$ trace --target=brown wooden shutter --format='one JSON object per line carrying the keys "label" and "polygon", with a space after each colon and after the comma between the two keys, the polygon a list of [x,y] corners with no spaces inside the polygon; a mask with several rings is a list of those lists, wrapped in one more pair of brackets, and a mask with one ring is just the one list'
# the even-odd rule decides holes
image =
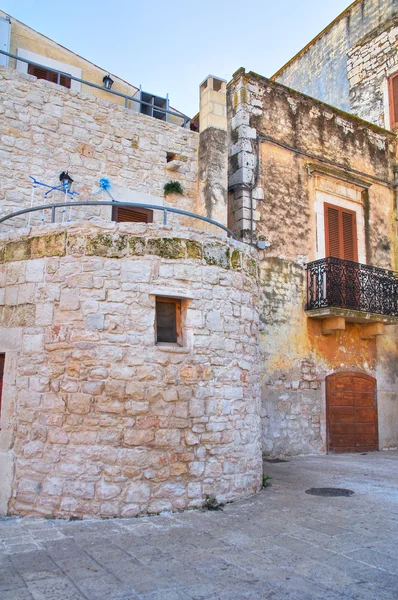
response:
{"label": "brown wooden shutter", "polygon": [[389,78],[389,95],[390,117],[390,124],[392,130],[398,127],[398,72]]}
{"label": "brown wooden shutter", "polygon": [[119,222],[136,222],[153,223],[153,211],[146,209],[124,207],[120,207],[114,206],[112,213],[112,220]]}
{"label": "brown wooden shutter", "polygon": [[347,209],[327,204],[325,204],[325,227],[326,249],[326,256],[331,256],[345,260],[358,261],[357,245],[356,213]]}
{"label": "brown wooden shutter", "polygon": [[331,206],[326,206],[325,214],[326,228],[326,252],[327,256],[340,257],[340,238],[339,215],[339,210]]}
{"label": "brown wooden shutter", "polygon": [[[56,83],[58,82],[58,73],[48,70],[43,67],[38,67],[34,65],[28,64],[28,73],[38,78],[38,79],[42,79]],[[71,79],[61,74],[60,79],[60,85],[69,89],[70,89],[71,85]]]}
{"label": "brown wooden shutter", "polygon": [[342,220],[343,242],[343,258],[346,260],[357,261],[357,254],[356,250],[357,242],[356,240],[355,213],[347,212],[343,210],[342,213]]}

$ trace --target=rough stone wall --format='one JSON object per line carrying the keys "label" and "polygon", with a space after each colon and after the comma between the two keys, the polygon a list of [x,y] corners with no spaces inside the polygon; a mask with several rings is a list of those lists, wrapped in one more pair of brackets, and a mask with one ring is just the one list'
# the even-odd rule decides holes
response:
{"label": "rough stone wall", "polygon": [[[128,516],[201,506],[207,495],[226,501],[250,495],[261,488],[261,468],[258,354],[258,294],[256,253],[245,245],[191,230],[131,223],[105,226],[86,223],[37,229],[2,237],[0,340],[2,351],[6,350],[6,374],[0,442],[0,468],[3,484],[12,479],[12,490],[8,513],[66,516]],[[155,346],[155,294],[182,297],[183,347]],[[13,459],[13,477],[7,470]]]}
{"label": "rough stone wall", "polygon": [[[75,182],[73,189],[79,193],[78,200],[85,200],[90,193],[98,190],[100,177],[108,177],[112,185],[128,191],[147,193],[149,203],[152,195],[162,200],[164,184],[171,180],[181,181],[184,191],[183,196],[179,196],[177,208],[195,212],[197,189],[197,160],[198,134],[187,129],[136,113],[115,105],[6,68],[0,68],[0,151],[1,165],[0,198],[3,214],[29,206],[31,201],[31,182],[29,175],[52,185],[57,185],[60,172],[67,169]],[[63,194],[55,193],[43,200],[44,188],[37,188],[35,205],[64,200]],[[95,214],[109,217],[109,210],[102,212],[84,208],[73,210],[72,219]],[[180,159],[176,170],[170,171],[166,153],[176,154]],[[32,223],[40,223],[41,215],[32,218]],[[27,217],[21,218],[20,224],[26,224]],[[45,214],[46,222],[51,215]],[[58,219],[63,215],[59,210]]]}
{"label": "rough stone wall", "polygon": [[[322,33],[302,51],[273,76],[276,81],[343,110],[356,113],[350,103],[350,96],[349,83],[347,77],[347,56],[351,48],[383,22],[387,21],[396,15],[398,11],[398,4],[396,0],[358,0],[345,11]],[[378,119],[372,122],[379,124]]]}
{"label": "rough stone wall", "polygon": [[360,117],[383,127],[390,128],[388,94],[388,77],[398,69],[398,54],[397,50],[398,38],[398,17],[395,17],[372,32],[348,51],[348,58],[347,71],[350,88],[350,111]]}
{"label": "rough stone wall", "polygon": [[[250,225],[250,194],[252,194],[255,240],[264,239],[270,244],[261,255],[260,332],[263,444],[264,453],[285,455],[326,451],[325,377],[331,373],[348,370],[365,372],[378,378],[381,448],[398,445],[398,399],[392,374],[387,375],[387,348],[391,348],[390,365],[397,359],[394,342],[394,328],[388,325],[382,341],[362,340],[359,324],[347,323],[346,330],[329,336],[323,335],[321,321],[308,318],[304,310],[306,299],[306,263],[318,258],[319,234],[316,211],[318,179],[327,180],[331,196],[339,199],[347,189],[361,190],[357,204],[364,217],[365,259],[368,264],[394,269],[396,243],[394,197],[391,186],[395,139],[393,135],[257,75],[239,71],[229,85],[228,108],[231,121],[230,184],[241,188],[231,196],[236,210],[247,223],[236,231],[245,231]],[[377,352],[377,346],[385,350]]]}

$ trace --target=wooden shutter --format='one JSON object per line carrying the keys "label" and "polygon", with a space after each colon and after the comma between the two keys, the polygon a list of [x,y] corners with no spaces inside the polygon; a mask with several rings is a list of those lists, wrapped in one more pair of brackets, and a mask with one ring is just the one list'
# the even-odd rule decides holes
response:
{"label": "wooden shutter", "polygon": [[135,208],[123,207],[114,206],[112,213],[112,220],[118,222],[136,222],[153,223],[153,211],[146,209]]}
{"label": "wooden shutter", "polygon": [[177,299],[162,297],[156,297],[156,343],[178,343],[181,336],[181,300]]}
{"label": "wooden shutter", "polygon": [[342,210],[342,220],[343,242],[343,249],[344,259],[346,260],[357,261],[357,256],[356,248],[357,242],[355,232],[356,229],[355,224],[355,213],[347,212]]}
{"label": "wooden shutter", "polygon": [[356,262],[358,260],[357,243],[356,218],[356,213],[347,209],[327,204],[325,204],[325,227],[326,249],[326,256],[331,256],[342,259]]}
{"label": "wooden shutter", "polygon": [[389,82],[389,96],[390,118],[390,128],[393,129],[398,128],[398,73],[397,73],[390,77]]}
{"label": "wooden shutter", "polygon": [[[28,73],[35,76],[39,79],[42,79],[56,83],[58,82],[58,74],[43,67],[38,67],[34,65],[28,64]],[[60,85],[69,89],[70,89],[71,85],[71,79],[61,74],[60,79]]]}
{"label": "wooden shutter", "polygon": [[327,256],[331,256],[340,257],[340,239],[339,214],[339,210],[331,206],[325,207],[326,247],[326,252]]}

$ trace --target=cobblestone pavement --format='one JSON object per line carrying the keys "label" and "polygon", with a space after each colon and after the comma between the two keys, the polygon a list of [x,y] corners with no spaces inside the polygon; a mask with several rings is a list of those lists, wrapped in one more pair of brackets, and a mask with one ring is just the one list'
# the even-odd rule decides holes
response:
{"label": "cobblestone pavement", "polygon": [[[0,600],[250,600],[263,598],[273,600],[306,599],[323,600],[352,599],[381,600],[398,599],[398,452],[368,454],[294,458],[282,463],[265,462],[264,473],[272,477],[272,485],[253,498],[226,506],[223,511],[191,512],[149,518],[77,521],[0,518]],[[321,486],[346,487],[356,492],[354,496],[336,498],[314,497],[304,493],[307,488]]]}

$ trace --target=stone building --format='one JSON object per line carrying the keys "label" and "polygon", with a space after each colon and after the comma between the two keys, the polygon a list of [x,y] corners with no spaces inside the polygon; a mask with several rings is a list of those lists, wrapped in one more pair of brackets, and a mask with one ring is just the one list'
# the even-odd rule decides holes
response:
{"label": "stone building", "polygon": [[[200,86],[199,131],[191,130],[186,119],[162,120],[114,100],[110,91],[94,95],[9,67],[0,67],[0,199],[3,205],[0,220],[0,370],[2,391],[0,421],[0,513],[72,517],[129,516],[202,506],[210,496],[225,502],[253,494],[262,486],[262,455],[381,450],[398,446],[397,324],[398,320],[395,168],[396,140],[394,133],[274,81],[239,68],[229,83],[210,75]],[[64,170],[74,179],[71,189],[62,184],[48,196],[40,181],[56,187]],[[15,212],[32,208],[38,210],[5,218]],[[179,193],[166,194],[168,183]]]}
{"label": "stone building", "polygon": [[[159,119],[181,124],[186,116],[170,108],[168,96],[163,98],[155,94],[145,92],[139,87],[135,86],[112,74],[29,27],[0,10],[0,50],[7,52],[10,56],[0,53],[0,66],[15,68],[18,72],[31,74],[38,78],[57,83],[69,89],[127,107],[131,110],[154,116]],[[110,95],[107,90],[108,87],[117,93]],[[141,99],[145,104],[136,101]],[[57,71],[60,72],[59,81]]]}
{"label": "stone building", "polygon": [[[262,432],[263,450],[272,454],[292,454],[326,451],[346,451],[396,447],[398,442],[398,408],[397,333],[394,325],[397,321],[396,226],[396,204],[393,173],[396,139],[394,134],[269,80],[242,69],[236,72],[228,87],[230,135],[234,142],[230,147],[230,226],[244,239],[266,240],[268,248],[260,253],[261,281],[260,317],[261,321]],[[358,400],[367,409],[355,405],[356,388],[369,390]]]}
{"label": "stone building", "polygon": [[398,51],[397,47],[398,29],[398,2],[394,0],[356,0],[327,27],[272,77],[273,80],[334,106],[387,129],[393,128],[398,120],[398,113],[395,119],[395,107],[392,111],[389,105],[396,103],[398,109],[398,80],[394,81],[394,75],[398,73]]}

